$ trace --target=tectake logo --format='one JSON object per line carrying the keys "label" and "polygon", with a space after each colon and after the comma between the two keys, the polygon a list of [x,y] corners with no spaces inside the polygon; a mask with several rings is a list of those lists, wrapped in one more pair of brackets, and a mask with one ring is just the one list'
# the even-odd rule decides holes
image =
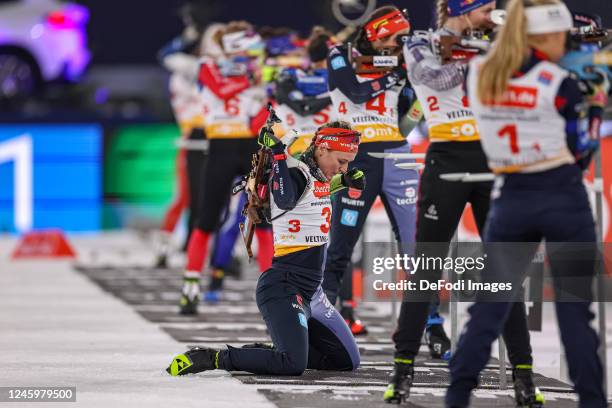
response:
{"label": "tectake logo", "polygon": [[346,63],[344,58],[341,56],[337,56],[331,60],[331,63],[332,69],[336,70],[341,68],[346,67]]}
{"label": "tectake logo", "polygon": [[343,209],[341,216],[341,224],[347,226],[351,227],[355,227],[357,224],[359,214],[358,211],[346,209]]}
{"label": "tectake logo", "polygon": [[320,182],[318,181],[314,181],[314,188],[313,192],[315,196],[315,197],[319,198],[326,197],[330,195],[330,188],[329,183]]}

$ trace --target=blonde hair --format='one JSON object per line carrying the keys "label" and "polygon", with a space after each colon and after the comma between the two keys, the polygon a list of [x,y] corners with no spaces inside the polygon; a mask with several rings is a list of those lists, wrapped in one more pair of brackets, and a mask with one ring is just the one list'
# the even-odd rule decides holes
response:
{"label": "blonde hair", "polygon": [[493,45],[478,73],[478,81],[477,90],[478,98],[482,101],[495,101],[501,99],[507,89],[509,81],[513,74],[521,67],[530,46],[537,42],[537,38],[527,35],[527,23],[525,15],[525,7],[558,4],[560,0],[510,0],[506,8],[507,14],[505,23],[501,28]]}
{"label": "blonde hair", "polygon": [[448,14],[448,0],[437,0],[436,5],[436,14],[437,18],[436,25],[438,29],[442,28],[446,23],[449,17]]}

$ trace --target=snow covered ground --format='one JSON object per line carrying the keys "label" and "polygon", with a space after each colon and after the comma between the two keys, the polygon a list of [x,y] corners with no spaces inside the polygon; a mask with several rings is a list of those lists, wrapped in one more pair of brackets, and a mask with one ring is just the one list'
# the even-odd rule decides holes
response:
{"label": "snow covered ground", "polygon": [[[240,404],[250,407],[274,406],[258,389],[263,387],[244,384],[227,374],[218,371],[178,379],[170,377],[163,371],[170,361],[172,352],[179,351],[185,347],[155,325],[144,319],[132,308],[103,290],[72,268],[71,261],[42,260],[32,261],[10,261],[10,253],[17,243],[15,237],[0,237],[0,387],[75,386],[77,390],[77,406],[95,407],[120,406],[137,406],[158,407],[179,406],[234,407]],[[69,238],[83,262],[149,264],[153,260],[150,246],[132,232],[121,232],[96,235],[76,235]],[[554,313],[550,304],[545,306],[543,332],[532,334],[536,370],[545,376],[564,379],[561,373],[561,355]],[[612,324],[608,324],[608,388],[612,390]],[[608,322],[612,323],[612,304],[607,304]],[[388,304],[378,303],[376,307],[390,309]],[[75,403],[53,405],[74,407]]]}
{"label": "snow covered ground", "polygon": [[[77,403],[53,403],[54,407],[64,406],[103,407],[235,407],[248,401],[247,407],[273,407],[270,402],[253,388],[242,384],[228,374],[219,371],[186,378],[171,378],[163,370],[170,362],[172,352],[182,350],[182,346],[161,330],[143,319],[127,305],[107,293],[71,268],[69,261],[23,261],[11,262],[8,258],[16,240],[4,238],[0,240],[0,386],[8,387],[43,386],[76,386]],[[108,238],[74,237],[70,239],[78,251],[109,242]],[[110,244],[122,245],[121,237],[110,238]],[[202,381],[198,376],[205,376],[208,381]]]}

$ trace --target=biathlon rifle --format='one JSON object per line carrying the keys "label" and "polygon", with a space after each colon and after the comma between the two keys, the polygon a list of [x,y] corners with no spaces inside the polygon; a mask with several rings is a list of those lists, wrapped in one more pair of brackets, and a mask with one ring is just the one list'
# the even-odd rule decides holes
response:
{"label": "biathlon rifle", "polygon": [[[252,167],[250,173],[233,188],[233,195],[243,190],[247,193],[247,201],[241,213],[245,216],[245,221],[240,224],[240,231],[250,260],[253,256],[251,247],[256,226],[266,220],[266,214],[269,209],[268,188],[268,180],[271,161],[271,151],[266,147],[262,146],[252,157]],[[272,133],[272,127],[277,123],[282,122],[276,114],[270,103],[267,108],[269,113],[265,127],[266,131]]]}
{"label": "biathlon rifle", "polygon": [[597,83],[603,80],[602,75],[607,75],[609,80],[612,81],[612,46],[612,31],[594,24],[574,28],[571,32],[570,37],[571,44],[573,49],[566,54],[559,63],[563,67],[577,76],[580,80]]}
{"label": "biathlon rifle", "polygon": [[474,56],[486,53],[490,47],[491,43],[487,35],[479,31],[474,31],[462,36],[442,35],[431,30],[426,31],[420,30],[413,33],[414,38],[421,38],[431,44],[433,53],[437,56],[442,65],[457,61],[468,61]]}

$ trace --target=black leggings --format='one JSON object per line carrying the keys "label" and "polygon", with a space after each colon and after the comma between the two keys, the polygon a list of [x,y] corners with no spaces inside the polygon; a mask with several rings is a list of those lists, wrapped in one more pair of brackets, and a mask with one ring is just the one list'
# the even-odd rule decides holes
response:
{"label": "black leggings", "polygon": [[[449,243],[458,225],[466,203],[471,204],[479,231],[482,237],[489,206],[492,183],[488,182],[471,183],[451,182],[440,179],[440,174],[462,172],[481,173],[490,171],[486,159],[479,142],[446,142],[430,144],[425,161],[426,165],[421,178],[419,197],[416,235],[417,241],[415,253],[431,257],[446,257],[449,245],[425,245],[433,242]],[[429,302],[402,302],[397,328],[393,335],[397,357],[412,359],[417,355],[421,344],[421,337],[427,321],[429,310]],[[509,317],[503,331],[503,336],[507,345],[510,362],[514,365],[523,364],[532,364],[531,349],[524,302],[513,303]],[[442,271],[438,270],[427,276],[434,281],[440,279]]]}
{"label": "black leggings", "polygon": [[360,363],[359,351],[352,333],[341,316],[327,299],[320,286],[309,300],[296,284],[291,272],[281,267],[275,265],[260,276],[257,286],[256,297],[258,307],[266,324],[274,345],[274,349],[258,348],[238,348],[230,347],[219,355],[220,367],[229,371],[239,370],[259,374],[286,375],[301,375],[306,368],[312,369],[341,371],[356,370]]}
{"label": "black leggings", "polygon": [[[188,150],[186,154],[187,172],[190,198],[189,203],[188,228],[188,235],[185,244],[186,247],[191,232],[196,225],[196,221],[199,207],[200,193],[203,177],[203,168],[208,156],[208,151],[196,150]],[[205,140],[205,135],[203,130],[198,128],[194,128],[188,138],[190,140],[202,141]]]}
{"label": "black leggings", "polygon": [[196,226],[205,232],[215,232],[219,226],[222,213],[230,198],[235,177],[248,174],[251,168],[252,155],[257,151],[257,139],[212,139],[210,143],[210,147],[208,157],[203,167],[202,184],[200,194],[198,216]]}

